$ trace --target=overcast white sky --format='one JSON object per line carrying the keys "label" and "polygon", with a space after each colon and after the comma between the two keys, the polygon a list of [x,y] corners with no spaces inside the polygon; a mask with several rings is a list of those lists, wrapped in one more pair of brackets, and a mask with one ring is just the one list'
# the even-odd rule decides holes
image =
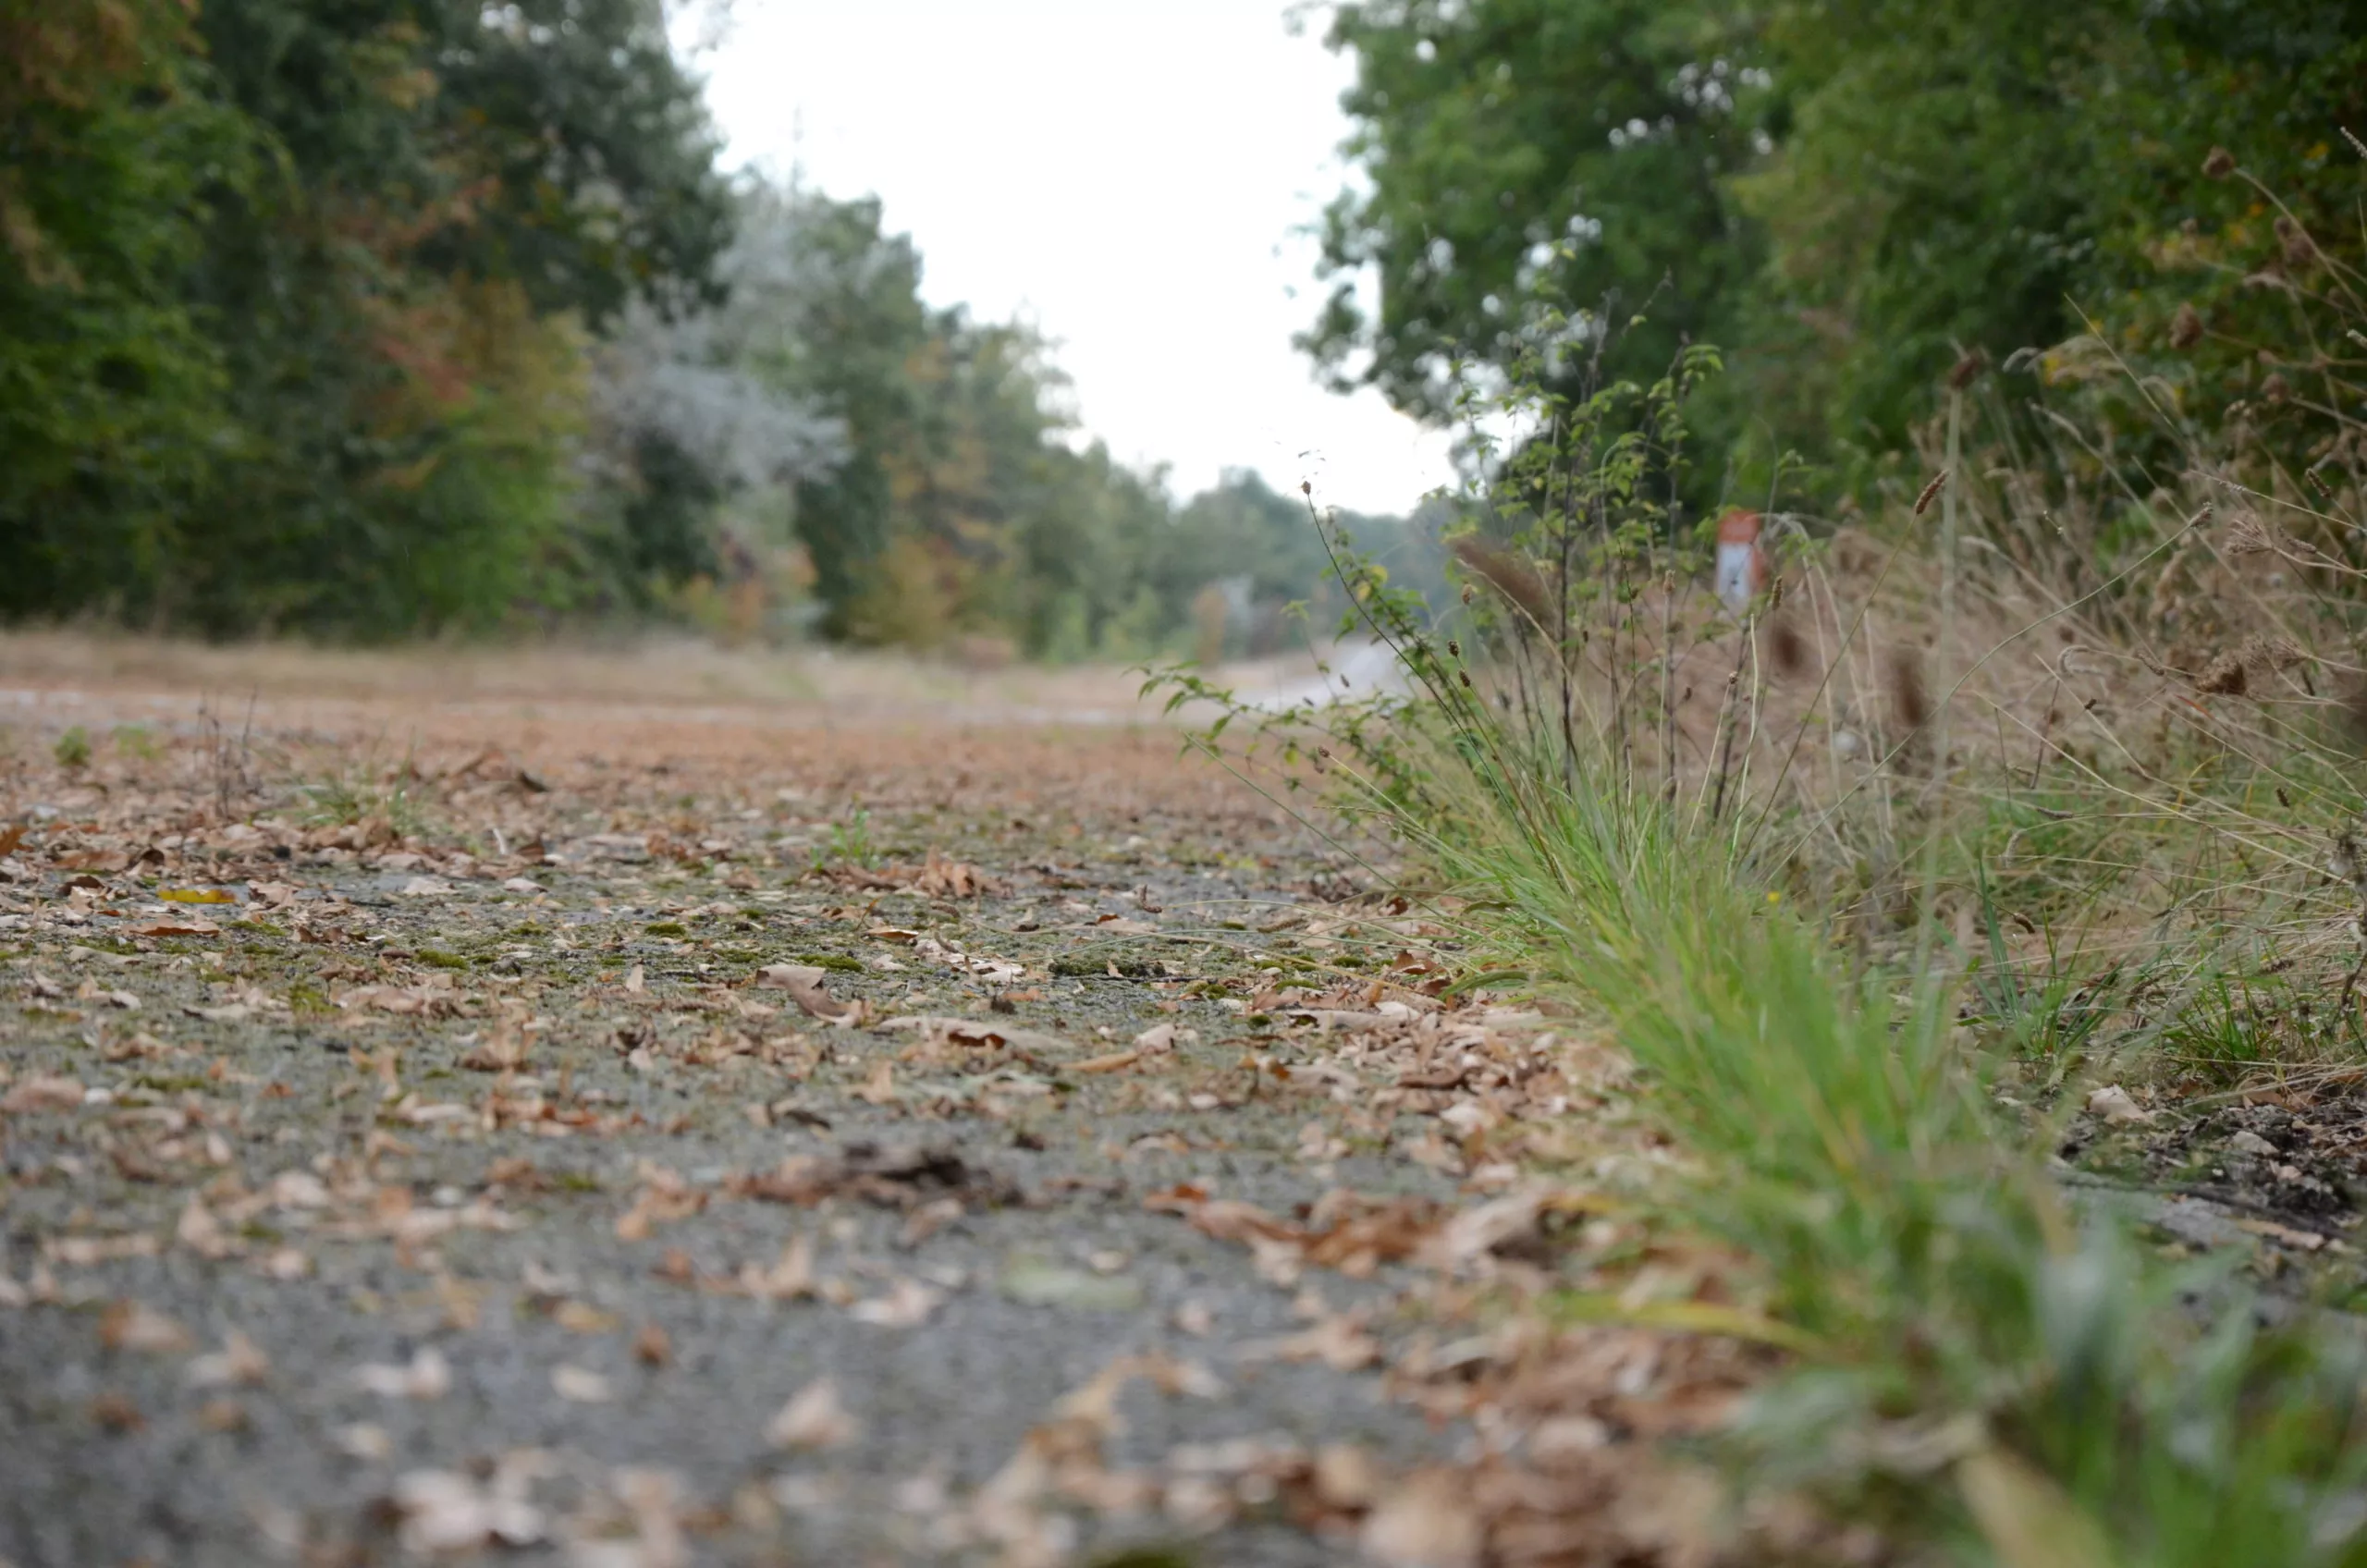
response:
{"label": "overcast white sky", "polygon": [[701,61],[732,164],[803,170],[808,182],[837,197],[877,193],[891,228],[912,233],[926,261],[925,293],[934,304],[967,303],[982,318],[1030,317],[1055,341],[1085,427],[1130,464],[1169,463],[1179,496],[1208,485],[1227,466],[1256,467],[1280,488],[1313,479],[1320,500],[1364,511],[1402,511],[1451,475],[1446,439],[1398,416],[1370,391],[1348,399],[1321,391],[1290,341],[1319,303],[1313,241],[1300,234],[1345,178],[1334,150],[1348,128],[1336,104],[1351,67],[1321,47],[1319,16],[1296,38],[1286,30],[1284,0],[736,0],[730,34]]}

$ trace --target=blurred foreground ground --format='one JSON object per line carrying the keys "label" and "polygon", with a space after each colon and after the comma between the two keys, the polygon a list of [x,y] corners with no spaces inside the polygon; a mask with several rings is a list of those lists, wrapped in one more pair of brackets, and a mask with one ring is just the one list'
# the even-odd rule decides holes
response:
{"label": "blurred foreground ground", "polygon": [[1132,712],[1133,678],[730,656],[703,652],[324,655],[41,637],[0,642],[0,1555],[16,1567],[469,1561],[481,1552],[614,1568],[703,1563],[1092,1562],[1132,1544],[1143,1564],[1696,1562],[1712,1513],[1644,1440],[1715,1422],[1763,1358],[1723,1341],[1557,1321],[1536,1308],[1641,1238],[1538,1175],[1656,1158],[1619,1114],[1619,1064],[1545,1018],[1445,991],[1456,960],[1449,929],[1368,891],[1353,858]]}

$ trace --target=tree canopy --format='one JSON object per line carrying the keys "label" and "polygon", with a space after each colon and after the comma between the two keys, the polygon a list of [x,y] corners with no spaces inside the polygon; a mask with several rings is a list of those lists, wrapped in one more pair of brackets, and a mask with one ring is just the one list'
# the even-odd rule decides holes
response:
{"label": "tree canopy", "polygon": [[656,0],[0,0],[0,617],[87,615],[216,633],[280,630],[365,638],[607,618],[687,617],[725,630],[926,645],[982,635],[1049,657],[1244,650],[1277,636],[1279,608],[1321,582],[1304,511],[1245,477],[1180,508],[1164,484],[1076,441],[1059,370],[1036,333],[926,300],[920,247],[883,227],[879,202],[721,175],[699,84],[670,51]]}
{"label": "tree canopy", "polygon": [[[2367,121],[2367,37],[2343,0],[2114,0],[2076,7],[2005,0],[1374,0],[1339,7],[1330,40],[1355,58],[1350,153],[1363,178],[1330,207],[1321,231],[1332,293],[1302,341],[1340,382],[1377,385],[1397,406],[1437,420],[1452,414],[1452,365],[1506,371],[1526,352],[1574,377],[1600,342],[1611,374],[1650,379],[1685,339],[1724,347],[1734,372],[1708,415],[1726,465],[1703,465],[1712,484],[1742,484],[1785,447],[1816,459],[1833,489],[1865,480],[1902,447],[1948,368],[1974,351],[1993,363],[2075,338],[2091,320],[2124,356],[2171,355],[2214,411],[2265,377],[2245,325],[2282,307],[2263,269],[2289,280],[2303,243],[2357,260],[2367,162],[2344,138]],[[2241,166],[2232,181],[2205,171],[2215,146]]]}
{"label": "tree canopy", "polygon": [[15,58],[51,66],[18,73],[0,109],[12,155],[1,196],[0,334],[12,369],[0,398],[0,606],[16,613],[95,608],[215,629],[276,624],[389,632],[438,624],[484,624],[579,586],[567,582],[568,439],[580,423],[586,336],[639,297],[673,311],[710,300],[732,212],[695,84],[676,67],[654,8],[636,0],[532,0],[489,8],[467,0],[215,0],[201,8],[100,0],[6,0],[4,30]]}

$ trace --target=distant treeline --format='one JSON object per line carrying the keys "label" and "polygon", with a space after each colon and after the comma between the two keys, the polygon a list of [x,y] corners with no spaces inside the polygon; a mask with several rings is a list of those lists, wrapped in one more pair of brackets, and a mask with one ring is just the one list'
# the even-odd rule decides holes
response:
{"label": "distant treeline", "polygon": [[[2295,347],[2304,300],[2358,286],[2367,234],[2367,12],[2357,0],[1370,0],[1336,8],[1331,39],[1356,61],[1350,152],[1362,178],[1329,209],[1324,241],[1337,288],[1304,341],[1343,384],[1374,383],[1403,409],[1449,419],[1465,366],[1574,387],[1595,373],[1650,383],[1688,341],[1723,349],[1730,368],[1698,415],[1699,498],[1763,498],[1776,486],[1830,504],[1920,484],[1910,437],[1940,403],[1944,378],[1992,370],[1979,395],[2026,407],[2067,384],[2111,382],[2128,390],[2128,439],[2160,426],[2156,411],[2268,446],[2297,484],[2344,439],[2333,416],[2367,350],[2343,340]],[[2021,427],[2042,447],[2061,435],[2035,418]]]}
{"label": "distant treeline", "polygon": [[[1050,657],[1241,652],[1278,636],[1280,606],[1320,592],[1324,550],[1301,504],[1245,473],[1179,505],[1160,481],[1066,440],[1060,375],[1031,332],[925,303],[916,247],[882,230],[878,204],[725,178],[698,85],[670,53],[656,0],[0,0],[0,618],[80,617],[218,635],[274,631],[364,638],[655,617],[693,618],[731,632],[929,644],[970,635]],[[1350,519],[1360,543],[1435,582],[1435,554],[1405,522]]]}

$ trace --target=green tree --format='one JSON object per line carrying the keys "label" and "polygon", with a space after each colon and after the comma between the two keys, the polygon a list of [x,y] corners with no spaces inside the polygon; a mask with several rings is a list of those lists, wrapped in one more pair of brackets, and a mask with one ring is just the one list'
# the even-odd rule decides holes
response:
{"label": "green tree", "polygon": [[886,557],[895,529],[890,456],[916,417],[917,396],[908,367],[931,338],[931,314],[920,297],[921,257],[907,237],[884,234],[877,200],[836,202],[816,194],[760,192],[756,200],[783,205],[779,244],[784,266],[797,283],[782,299],[779,325],[758,354],[759,370],[840,422],[846,433],[847,455],[831,472],[802,480],[793,496],[795,527],[811,557],[828,635],[847,635],[855,606]]}
{"label": "green tree", "polygon": [[210,197],[250,178],[256,142],[240,118],[206,97],[206,78],[186,15],[169,0],[0,0],[0,616],[109,602],[137,606],[139,584],[153,584],[178,553],[186,511],[202,488],[223,435],[221,355],[183,286],[204,247]]}
{"label": "green tree", "polygon": [[254,616],[388,632],[440,623],[487,624],[524,599],[564,606],[579,590],[561,533],[574,507],[568,449],[583,426],[583,330],[606,325],[637,289],[669,310],[715,296],[712,264],[730,233],[730,207],[694,87],[671,60],[654,9],[634,0],[539,0],[491,9],[456,0],[217,0],[203,12],[211,58],[229,98],[274,137],[284,177],[221,214],[201,293],[224,332],[240,423],[260,436],[240,452],[238,508],[215,513],[207,572],[183,582],[207,624]]}
{"label": "green tree", "polygon": [[1355,55],[1357,79],[1342,102],[1357,125],[1346,149],[1365,178],[1329,207],[1322,225],[1323,265],[1334,283],[1320,317],[1301,341],[1337,385],[1375,384],[1399,407],[1438,420],[1453,413],[1453,361],[1503,367],[1524,354],[1542,354],[1574,383],[1599,343],[1607,345],[1612,374],[1647,379],[1663,371],[1682,339],[1723,337],[1730,329],[1737,288],[1758,266],[1758,239],[1726,197],[1723,182],[1753,158],[1755,127],[1748,107],[1757,76],[1748,31],[1718,5],[1687,0],[1376,0],[1338,9],[1329,42]]}
{"label": "green tree", "polygon": [[2107,129],[2094,111],[2097,50],[2125,27],[2133,5],[2117,0],[2077,7],[2022,0],[1791,0],[1770,12],[1763,39],[1782,100],[1771,156],[1730,184],[1742,207],[1767,228],[1771,259],[1748,301],[1748,327],[1734,345],[1738,387],[1787,439],[1825,453],[1895,451],[1927,410],[1939,378],[1969,349],[1999,358],[2067,337],[2075,320],[2067,300],[2096,258],[2089,188]]}
{"label": "green tree", "polygon": [[712,260],[730,233],[730,205],[695,88],[668,54],[659,17],[646,0],[533,0],[490,8],[462,0],[211,0],[195,18],[163,3],[9,5],[11,55],[37,65],[7,89],[6,267],[0,288],[0,437],[11,460],[0,486],[0,606],[18,614],[101,606],[216,631],[280,624],[379,635],[442,624],[487,625],[521,603],[562,604],[581,590],[582,552],[570,546],[589,339],[636,294],[672,311],[715,297]]}
{"label": "green tree", "polygon": [[[2117,122],[2096,172],[2097,264],[2076,296],[2118,354],[2176,391],[2179,413],[2206,433],[2240,420],[2247,449],[2284,471],[2279,484],[2303,489],[2302,471],[2357,459],[2344,447],[2337,410],[2367,397],[2367,349],[2346,337],[2346,328],[2367,316],[2367,147],[2352,138],[2367,136],[2367,35],[2354,6],[2331,0],[2173,0],[2146,10],[2138,46],[2112,60],[2121,89],[2110,102]],[[2053,356],[2041,367],[2059,376],[2079,374],[2077,353]],[[2154,415],[2131,410],[2125,432],[2159,431]]]}
{"label": "green tree", "polygon": [[[1613,295],[1650,320],[1607,339],[1606,375],[1646,381],[1662,371],[1681,336],[1726,348],[1732,374],[1697,412],[1711,451],[1698,470],[1716,488],[1765,482],[1764,459],[1791,447],[1826,463],[1824,484],[1863,484],[1897,456],[1952,365],[1976,349],[1993,362],[2066,340],[2091,315],[2127,352],[2208,397],[2197,418],[2296,380],[2260,359],[2266,332],[2293,333],[2292,313],[2359,256],[2361,161],[2340,138],[2367,116],[2367,38],[2349,0],[2110,0],[2078,7],[2019,0],[1699,0],[1663,7],[1608,0],[1377,0],[1340,10],[1331,41],[1356,55],[1352,150],[1365,177],[1327,215],[1324,256],[1336,288],[1305,344],[1336,378],[1375,383],[1400,407],[1436,420],[1453,410],[1445,366],[1460,354],[1487,380],[1540,364],[1547,381],[1569,383],[1577,354],[1601,340],[1586,319],[1557,343],[1555,305],[1579,313]],[[2279,414],[2298,459],[2324,436],[2296,394]],[[2248,177],[2213,187],[2201,170],[2212,146],[2229,148]]]}

